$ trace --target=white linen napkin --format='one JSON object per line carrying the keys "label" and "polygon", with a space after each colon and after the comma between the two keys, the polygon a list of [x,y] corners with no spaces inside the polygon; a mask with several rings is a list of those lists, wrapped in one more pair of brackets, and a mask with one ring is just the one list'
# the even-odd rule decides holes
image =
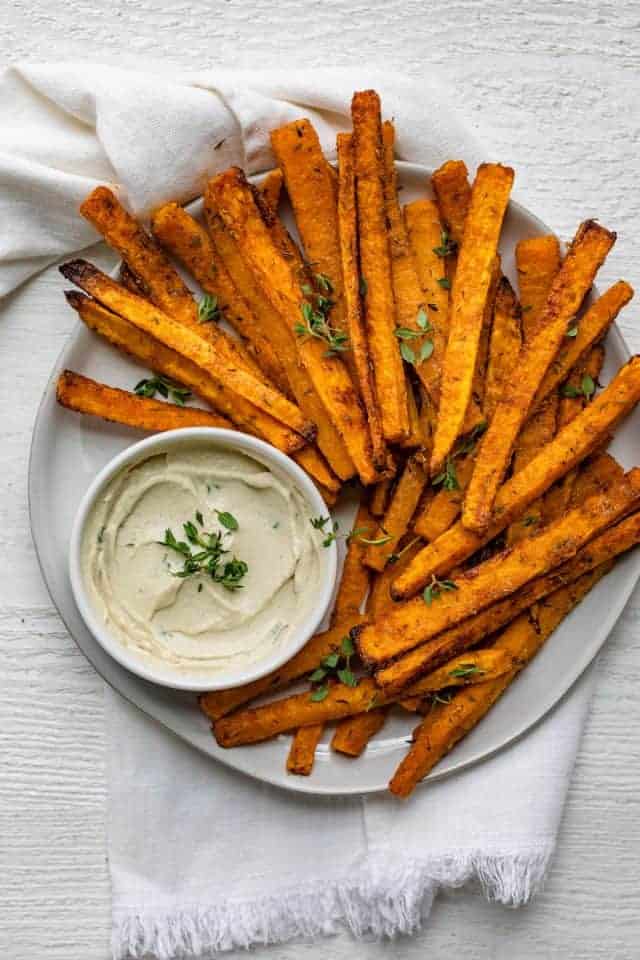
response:
{"label": "white linen napkin", "polygon": [[[426,920],[435,892],[477,878],[490,899],[521,905],[540,887],[549,863],[592,686],[590,671],[548,719],[519,743],[470,771],[418,790],[408,804],[387,797],[316,799],[287,793],[249,780],[197,754],[107,690],[107,736],[109,755],[109,857],[113,887],[113,949],[115,957],[205,957],[215,950],[334,932],[343,923],[357,935],[411,932]],[[430,75],[420,81],[359,70],[237,72],[217,69],[180,78],[84,63],[12,67],[0,79],[0,294],[4,294],[52,262],[96,241],[94,231],[76,213],[81,199],[97,182],[115,182],[132,211],[143,214],[167,199],[190,199],[199,193],[207,176],[235,162],[253,173],[272,165],[267,130],[302,115],[311,116],[327,153],[333,154],[336,130],[348,128],[350,92],[370,86],[380,90],[386,115],[396,117],[399,156],[434,167],[449,157],[463,156],[471,168],[486,156],[456,117],[446,93]]]}

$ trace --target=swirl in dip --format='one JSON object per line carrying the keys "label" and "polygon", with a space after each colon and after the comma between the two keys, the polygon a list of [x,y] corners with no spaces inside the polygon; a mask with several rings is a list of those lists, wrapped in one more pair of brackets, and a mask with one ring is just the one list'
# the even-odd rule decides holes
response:
{"label": "swirl in dip", "polygon": [[[82,570],[87,591],[95,610],[119,642],[143,658],[152,658],[188,672],[218,673],[254,664],[276,652],[304,622],[316,602],[321,579],[322,534],[311,526],[311,507],[299,489],[250,456],[203,442],[152,456],[116,474],[97,499],[86,524],[81,547]],[[218,543],[221,552],[213,575],[207,565],[213,553],[202,549]],[[188,555],[166,544],[169,532],[188,550]]]}

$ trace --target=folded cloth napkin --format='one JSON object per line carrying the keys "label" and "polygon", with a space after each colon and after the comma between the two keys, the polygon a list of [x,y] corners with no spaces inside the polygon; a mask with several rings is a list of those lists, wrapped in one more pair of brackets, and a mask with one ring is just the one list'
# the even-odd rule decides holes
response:
{"label": "folded cloth napkin", "polygon": [[[436,891],[478,878],[488,896],[506,904],[521,905],[539,888],[549,863],[591,688],[588,674],[547,720],[516,745],[465,773],[418,790],[408,804],[387,797],[317,799],[280,791],[248,779],[196,754],[107,690],[107,735],[109,758],[109,857],[113,886],[113,948],[115,957],[205,957],[215,950],[334,932],[343,923],[356,935],[388,935],[415,930],[426,918]],[[333,154],[336,130],[347,128],[351,91],[371,86],[381,91],[385,113],[397,120],[399,156],[434,167],[451,156],[463,156],[472,168],[483,156],[473,138],[456,118],[446,93],[430,75],[417,81],[357,70],[276,71],[257,73],[218,70],[178,77],[83,64],[19,66],[0,77],[0,115],[3,143],[0,155],[0,293],[6,293],[51,262],[94,242],[96,234],[76,213],[81,198],[98,182],[114,182],[133,212],[143,215],[164,200],[197,196],[207,176],[235,162],[254,172],[271,166],[268,129],[305,114],[313,120],[327,154]]]}

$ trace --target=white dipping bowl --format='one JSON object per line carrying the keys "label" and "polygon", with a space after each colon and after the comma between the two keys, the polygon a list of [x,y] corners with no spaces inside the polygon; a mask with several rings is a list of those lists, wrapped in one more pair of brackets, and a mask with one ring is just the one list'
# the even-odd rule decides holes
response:
{"label": "white dipping bowl", "polygon": [[292,459],[263,441],[246,434],[219,428],[194,427],[169,431],[154,435],[134,444],[112,459],[97,475],[82,499],[72,527],[69,558],[69,571],[73,596],[86,625],[104,650],[120,664],[143,679],[170,688],[193,691],[219,690],[239,686],[259,679],[280,667],[298,652],[318,629],[327,611],[335,585],[337,565],[337,550],[335,542],[322,549],[320,555],[320,583],[316,600],[306,621],[276,651],[253,664],[207,673],[206,669],[190,672],[127,649],[102,620],[89,596],[81,561],[84,530],[94,504],[113,477],[127,467],[132,467],[151,456],[179,448],[210,443],[217,448],[242,453],[264,465],[277,477],[296,487],[308,503],[313,516],[327,516],[328,509],[316,487],[307,475]]}

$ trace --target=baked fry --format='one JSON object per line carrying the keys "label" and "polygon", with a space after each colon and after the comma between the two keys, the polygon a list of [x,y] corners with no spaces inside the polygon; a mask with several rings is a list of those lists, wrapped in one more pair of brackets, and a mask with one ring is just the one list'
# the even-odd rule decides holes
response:
{"label": "baked fry", "polygon": [[307,261],[313,264],[313,272],[329,281],[329,290],[334,304],[331,310],[331,324],[341,330],[345,330],[342,271],[338,230],[338,214],[335,186],[330,167],[324,156],[316,131],[308,119],[299,119],[270,132],[271,145],[283,175]]}
{"label": "baked fry", "polygon": [[299,407],[317,427],[316,441],[321,452],[339,478],[345,480],[353,476],[355,469],[344,444],[316,392],[305,368],[298,357],[294,332],[284,319],[272,305],[256,282],[237,245],[218,215],[210,192],[207,188],[204,199],[205,213],[208,230],[215,247],[236,287],[250,307],[266,335],[273,344],[284,367],[291,391]]}
{"label": "baked fry", "polygon": [[539,388],[532,405],[533,410],[568,377],[573,369],[585,358],[594,345],[604,338],[609,328],[622,308],[632,299],[634,292],[632,287],[624,281],[619,281],[606,291],[585,313],[577,323],[577,334],[569,339],[567,346],[563,346],[551,364]]}
{"label": "baked fry", "polygon": [[[523,427],[516,444],[513,459],[513,473],[516,474],[525,467],[556,434],[558,422],[559,395],[551,394]],[[546,495],[530,504],[525,515],[509,526],[507,533],[507,545],[512,545],[538,529],[543,517]]]}
{"label": "baked fry", "polygon": [[375,517],[382,517],[386,509],[390,496],[393,483],[392,479],[388,478],[378,482],[372,489],[369,505],[370,513]]}
{"label": "baked fry", "polygon": [[447,486],[442,486],[431,501],[426,504],[424,510],[417,514],[414,525],[415,533],[427,541],[435,540],[451,526],[460,514],[465,491],[473,471],[474,459],[473,453],[461,457],[455,461],[453,474],[449,468],[450,481]]}
{"label": "baked fry", "polygon": [[160,243],[164,247],[186,267],[205,293],[216,298],[215,307],[216,315],[223,316],[242,338],[253,359],[271,381],[285,394],[290,394],[289,384],[281,361],[271,341],[237,290],[206,230],[182,208],[173,202],[156,211],[151,220],[152,233]]}
{"label": "baked fry", "polygon": [[[58,268],[64,276],[109,309],[120,315],[173,350],[180,353],[228,389],[252,403],[297,433],[305,442],[312,442],[315,436],[315,426],[304,418],[300,410],[284,396],[257,379],[245,369],[226,362],[218,351],[191,329],[182,325],[147,301],[133,295],[86,261],[75,259]],[[290,453],[304,445],[293,436]]]}
{"label": "baked fry", "polygon": [[490,521],[495,496],[507,470],[517,436],[530,410],[541,383],[566,334],[569,322],[579,308],[594,279],[596,273],[615,241],[615,235],[594,221],[587,221],[581,225],[562,265],[551,286],[548,298],[539,318],[540,332],[524,346],[516,362],[518,376],[512,378],[495,412],[481,446],[463,506],[462,522],[467,529],[480,533],[486,529]]}
{"label": "baked fry", "polygon": [[490,421],[502,394],[512,375],[522,342],[520,306],[513,289],[507,278],[503,276],[499,282],[495,300],[489,345],[483,408],[486,419]]}
{"label": "baked fry", "polygon": [[362,538],[369,539],[373,538],[376,525],[365,502],[361,502],[354,522],[353,535],[349,538],[340,581],[332,615],[332,622],[339,622],[350,616],[358,614],[369,589],[370,572],[363,562],[367,548]]}
{"label": "baked fry", "polygon": [[384,187],[385,181],[384,154],[379,98],[374,90],[354,93],[351,107],[353,127],[353,149],[356,184],[360,261],[366,328],[377,396],[385,439],[398,444],[408,435],[408,418],[405,376],[398,341],[394,335],[395,315],[391,262],[386,221]]}
{"label": "baked fry", "polygon": [[408,534],[406,543],[401,542],[401,546],[393,563],[388,563],[384,570],[374,576],[366,608],[368,617],[374,620],[395,606],[390,591],[392,582],[410,563],[424,545],[420,537]]}
{"label": "baked fry", "polygon": [[259,186],[262,195],[271,208],[276,211],[279,205],[282,189],[284,179],[282,169],[276,168],[269,172]]}
{"label": "baked fry", "polygon": [[439,404],[441,375],[448,333],[449,307],[449,288],[437,282],[443,277],[443,251],[448,248],[443,243],[444,233],[435,204],[429,200],[418,200],[404,206],[404,215],[408,237],[422,291],[422,297],[428,322],[428,333],[426,337],[434,346],[429,358],[419,365],[417,372],[428,393],[434,412]]}
{"label": "baked fry", "polygon": [[452,240],[458,247],[462,244],[465,222],[471,200],[471,188],[468,178],[468,170],[463,161],[447,161],[431,176],[431,183],[436,199],[441,219],[446,226]]}
{"label": "baked fry", "polygon": [[215,205],[274,305],[300,333],[296,339],[298,353],[324,406],[341,436],[364,484],[374,483],[380,477],[372,458],[371,439],[360,401],[346,368],[338,356],[331,355],[332,347],[323,337],[313,333],[312,318],[317,315],[317,303],[305,290],[304,280],[300,283],[295,269],[278,248],[248,183],[239,169],[233,168],[213,179],[209,185]]}
{"label": "baked fry", "polygon": [[386,542],[370,545],[366,552],[364,561],[369,568],[378,572],[382,571],[391,555],[395,554],[399,542],[406,533],[427,483],[427,477],[423,468],[415,457],[409,457],[397,483],[382,521],[372,537],[373,541],[386,539]]}
{"label": "baked fry", "polygon": [[[640,513],[636,512],[605,531],[587,544],[571,560],[547,574],[530,582],[515,594],[497,603],[453,628],[418,646],[376,672],[376,681],[386,692],[399,693],[421,676],[431,671],[454,656],[458,656],[505,625],[542,598],[634,547],[640,542]],[[378,614],[371,610],[371,615],[377,618]]]}
{"label": "baked fry", "polygon": [[535,623],[530,615],[523,614],[511,624],[498,640],[496,646],[513,656],[514,666],[510,672],[495,680],[456,693],[449,704],[436,705],[414,732],[412,746],[390,781],[389,790],[397,796],[406,798],[442,757],[446,755],[458,741],[478,723],[525,665],[531,660],[559,624],[595,584],[607,573],[609,568],[605,566],[592,572],[576,583],[562,588],[539,608]]}
{"label": "baked fry", "polygon": [[338,134],[337,141],[338,173],[338,225],[343,283],[345,316],[345,327],[348,333],[351,350],[353,372],[366,413],[371,437],[373,461],[380,470],[387,464],[387,453],[367,339],[361,299],[358,248],[356,193],[351,134]]}
{"label": "baked fry", "polygon": [[288,772],[296,775],[309,776],[313,768],[316,749],[324,731],[324,724],[321,723],[304,727],[301,727],[294,733],[288,755],[286,767]]}
{"label": "baked fry", "polygon": [[529,540],[524,540],[458,577],[455,581],[433,582],[424,598],[415,598],[374,623],[359,628],[353,632],[361,658],[365,663],[374,665],[386,662],[481,611],[501,599],[512,594],[534,578],[540,576],[574,556],[582,546],[633,508],[640,498],[640,469],[630,471],[622,481],[600,495],[592,497]]}
{"label": "baked fry", "polygon": [[561,265],[560,245],[555,235],[545,235],[524,239],[517,244],[515,254],[521,305],[523,310],[522,317],[523,338],[525,342],[530,342],[540,329],[540,317],[547,300],[552,283]]}
{"label": "baked fry", "polygon": [[[223,385],[185,357],[161,343],[149,334],[77,291],[69,291],[65,295],[69,303],[77,312],[86,325],[115,346],[134,357],[150,369],[162,374],[182,384],[207,401],[220,413],[232,420],[237,427],[249,433],[262,437],[286,453],[290,451],[292,439],[291,431],[245,399],[226,390]],[[317,478],[321,483],[325,476],[321,473]]]}
{"label": "baked fry", "polygon": [[263,694],[276,692],[311,673],[317,668],[323,658],[338,650],[343,639],[355,625],[365,622],[367,618],[361,615],[354,615],[341,622],[337,623],[328,630],[314,635],[307,643],[300,652],[280,668],[260,679],[244,685],[227,690],[208,692],[200,696],[199,705],[203,711],[213,722]]}
{"label": "baked fry", "polygon": [[[328,722],[361,713],[393,701],[386,698],[372,678],[364,677],[353,686],[339,683],[329,686],[325,697],[321,700],[313,699],[310,691],[297,694],[254,708],[241,711],[222,717],[213,724],[214,735],[219,745],[226,748],[259,742],[299,727]],[[407,696],[422,695],[451,686],[464,686],[506,674],[513,666],[512,658],[501,651],[488,649],[465,654],[462,658],[454,659],[421,680],[407,690]]]}
{"label": "baked fry", "polygon": [[138,282],[143,284],[148,298],[166,314],[196,333],[215,347],[225,359],[249,370],[255,375],[261,376],[261,372],[251,357],[215,323],[201,324],[198,307],[191,292],[157,243],[126,210],[112,191],[104,186],[99,186],[81,203],[80,212],[102,235],[108,244],[121,255]]}
{"label": "baked fry", "polygon": [[486,304],[492,277],[502,223],[506,210],[513,181],[513,172],[510,168],[495,164],[484,164],[479,167],[474,184],[462,242],[459,250],[455,281],[452,292],[448,340],[444,360],[441,384],[441,395],[430,467],[432,475],[440,473],[464,425],[466,412],[470,401]]}
{"label": "baked fry", "polygon": [[600,446],[620,422],[629,414],[640,398],[640,358],[634,357],[620,369],[611,383],[534,458],[529,465],[504,484],[498,494],[490,527],[482,537],[467,530],[459,522],[421,551],[406,571],[394,582],[393,591],[396,599],[407,599],[428,583],[432,576],[445,574],[469,557],[523,513],[526,507],[549,488],[552,484]]}
{"label": "baked fry", "polygon": [[143,430],[158,432],[186,427],[203,426],[232,429],[233,425],[224,417],[200,408],[180,406],[137,395],[121,389],[111,387],[66,369],[58,379],[56,393],[57,400],[62,406],[78,412]]}
{"label": "baked fry", "polygon": [[[433,365],[433,339],[427,315],[425,298],[412,249],[409,242],[408,232],[398,199],[397,177],[394,157],[395,129],[390,120],[382,124],[384,164],[384,188],[385,210],[389,233],[389,247],[391,259],[391,271],[395,310],[396,336],[410,337],[399,342],[406,358],[413,365],[417,375],[426,386],[434,383]],[[411,424],[411,400],[415,411],[415,401],[410,382],[407,386],[407,398],[409,406],[409,423]]]}
{"label": "baked fry", "polygon": [[382,729],[388,714],[388,707],[371,708],[368,712],[344,718],[339,721],[331,741],[331,749],[346,756],[357,757],[363,753],[370,740]]}

